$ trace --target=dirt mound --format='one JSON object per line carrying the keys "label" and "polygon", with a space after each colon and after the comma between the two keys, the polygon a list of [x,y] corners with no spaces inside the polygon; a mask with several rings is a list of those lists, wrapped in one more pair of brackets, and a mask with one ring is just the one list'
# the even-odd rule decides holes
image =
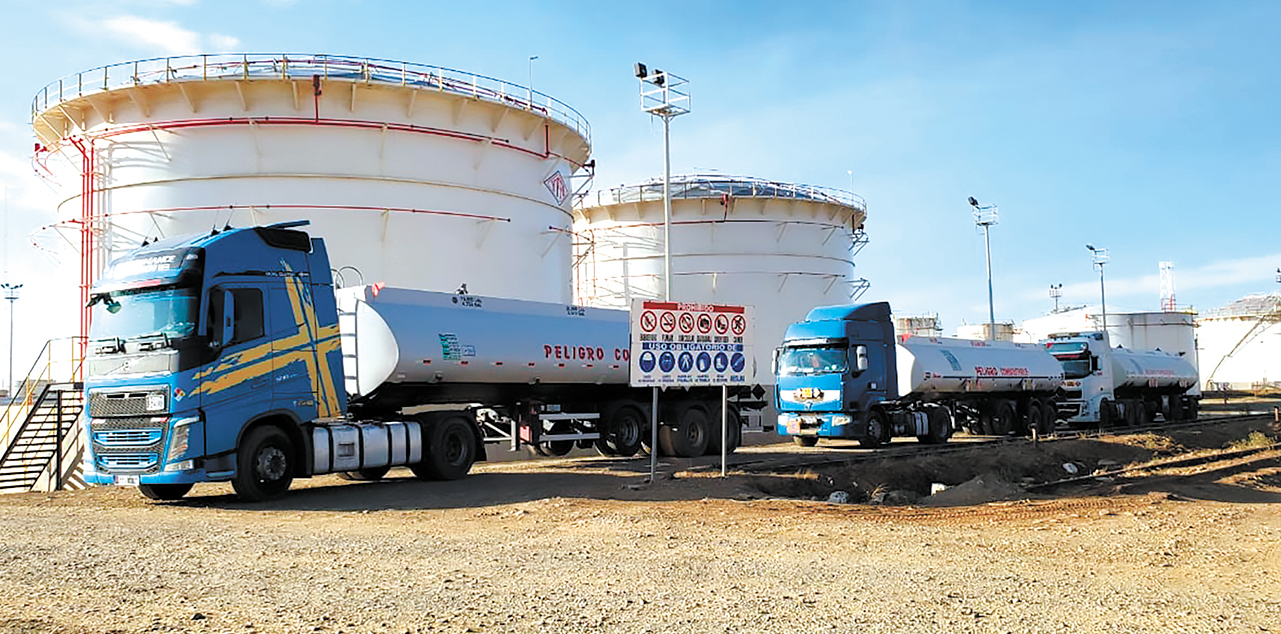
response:
{"label": "dirt mound", "polygon": [[920,500],[922,504],[933,506],[964,506],[981,504],[997,501],[1024,499],[1029,497],[1023,488],[1002,478],[999,474],[992,473],[976,477],[959,485],[946,488]]}

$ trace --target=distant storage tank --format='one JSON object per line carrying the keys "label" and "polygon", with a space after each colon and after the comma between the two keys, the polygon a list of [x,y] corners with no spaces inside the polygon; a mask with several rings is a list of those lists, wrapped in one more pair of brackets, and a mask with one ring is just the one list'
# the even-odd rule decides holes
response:
{"label": "distant storage tank", "polygon": [[[845,191],[739,177],[694,175],[673,177],[671,188],[671,300],[756,306],[756,382],[772,385],[771,355],[790,323],[801,321],[814,306],[852,303],[867,287],[867,281],[854,276],[853,257],[866,242],[863,226],[867,211],[863,198]],[[575,210],[575,298],[578,303],[597,307],[628,308],[632,298],[661,298],[664,290],[664,213],[662,179],[590,193]]]}
{"label": "distant storage tank", "polygon": [[587,121],[568,105],[531,89],[464,72],[396,61],[321,55],[236,55],[152,59],[103,67],[58,80],[41,90],[33,102],[32,123],[38,141],[37,162],[66,193],[58,209],[59,229],[85,256],[81,276],[91,278],[112,255],[156,237],[307,218],[313,234],[325,238],[337,275],[345,285],[381,282],[396,286],[451,291],[465,284],[469,291],[488,295],[566,303],[571,300],[571,178],[591,153]]}
{"label": "distant storage tank", "polygon": [[1260,393],[1281,390],[1281,293],[1249,295],[1220,308],[1206,312],[1197,321],[1200,374],[1202,385],[1209,389],[1251,390]]}
{"label": "distant storage tank", "polygon": [[932,337],[938,337],[942,335],[941,321],[936,313],[931,315],[909,316],[894,316],[895,331],[896,335],[901,338],[905,336]]}
{"label": "distant storage tank", "polygon": [[1014,342],[1016,337],[1016,331],[1013,322],[996,322],[995,327],[995,336],[990,336],[991,324],[986,323],[961,325],[957,329],[957,337],[961,339],[976,340],[992,340],[1004,342]]}

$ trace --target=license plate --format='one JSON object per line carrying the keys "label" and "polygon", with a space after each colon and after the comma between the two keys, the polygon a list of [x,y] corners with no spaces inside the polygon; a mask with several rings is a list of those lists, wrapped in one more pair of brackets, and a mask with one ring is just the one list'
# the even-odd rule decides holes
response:
{"label": "license plate", "polygon": [[140,476],[136,475],[120,475],[114,477],[114,483],[119,486],[138,486],[140,483]]}

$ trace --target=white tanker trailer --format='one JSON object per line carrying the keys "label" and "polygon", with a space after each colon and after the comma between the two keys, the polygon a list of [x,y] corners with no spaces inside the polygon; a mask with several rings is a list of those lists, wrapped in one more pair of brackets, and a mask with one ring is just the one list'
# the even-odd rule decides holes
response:
{"label": "white tanker trailer", "polygon": [[[649,440],[650,390],[629,387],[629,314],[625,311],[368,285],[336,291],[344,360],[344,374],[353,414],[385,415],[409,407],[465,408],[492,442],[526,443],[543,454],[563,455],[575,446],[592,446],[609,455],[632,455]],[[671,455],[689,456],[720,452],[720,434],[711,432],[720,418],[720,390],[694,388],[670,393],[664,400],[659,433],[660,449]],[[741,434],[741,416],[731,403],[730,451],[737,447]],[[519,434],[508,431],[520,420]]]}
{"label": "white tanker trailer", "polygon": [[888,303],[814,308],[804,321],[790,326],[776,357],[777,386],[776,391],[780,433],[793,436],[798,444],[812,446],[822,437],[859,439],[865,445],[877,446],[895,436],[915,436],[923,442],[944,442],[954,430],[965,427],[977,433],[999,435],[1036,431],[1044,434],[1054,431],[1054,395],[1063,382],[1063,368],[1040,345],[941,338],[908,338],[896,343]]}
{"label": "white tanker trailer", "polygon": [[1166,421],[1195,420],[1199,406],[1199,395],[1194,392],[1199,379],[1195,365],[1183,356],[1160,351],[1141,351],[1109,346],[1107,335],[1101,332],[1051,334],[1045,346],[1063,366],[1066,379],[1058,407],[1059,417],[1078,427],[1092,426],[1109,427],[1120,424],[1133,425],[1151,423],[1159,413]]}

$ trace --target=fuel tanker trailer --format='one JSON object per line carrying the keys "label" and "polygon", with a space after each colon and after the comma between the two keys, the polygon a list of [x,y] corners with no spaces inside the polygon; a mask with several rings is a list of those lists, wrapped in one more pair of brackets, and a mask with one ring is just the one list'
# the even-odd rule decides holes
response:
{"label": "fuel tanker trailer", "polygon": [[819,307],[811,310],[804,321],[788,326],[783,344],[776,352],[777,385],[775,395],[780,431],[802,446],[813,446],[822,438],[857,438],[864,446],[878,446],[897,436],[913,436],[925,443],[944,443],[955,430],[966,428],[978,434],[1001,435],[1054,431],[1054,397],[1063,382],[1063,368],[1041,345],[931,337],[895,338],[889,303],[880,303]]}
{"label": "fuel tanker trailer", "polygon": [[1198,373],[1196,366],[1184,356],[1158,350],[1144,351],[1110,346],[1107,332],[1081,332],[1050,335],[1044,346],[1062,363],[1066,379],[1057,408],[1059,417],[1076,427],[1135,425],[1152,423],[1158,414],[1166,421],[1195,420],[1199,409]]}
{"label": "fuel tanker trailer", "polygon": [[[283,495],[294,478],[334,473],[353,479],[378,479],[394,466],[406,466],[421,479],[458,479],[486,455],[486,444],[530,445],[545,454],[564,454],[576,446],[632,456],[649,434],[650,390],[628,387],[629,327],[628,312],[470,295],[462,288],[454,294],[372,285],[334,290],[324,242],[298,229],[303,221],[166,239],[146,244],[115,261],[91,290],[93,318],[86,366],[85,471],[89,483],[136,486],[154,500],[182,498],[196,483],[230,481],[241,498],[258,501]],[[690,457],[722,450],[709,421],[720,419],[721,391],[711,388],[671,391],[659,412],[661,450]],[[742,421],[731,403],[728,450],[737,446]]]}

